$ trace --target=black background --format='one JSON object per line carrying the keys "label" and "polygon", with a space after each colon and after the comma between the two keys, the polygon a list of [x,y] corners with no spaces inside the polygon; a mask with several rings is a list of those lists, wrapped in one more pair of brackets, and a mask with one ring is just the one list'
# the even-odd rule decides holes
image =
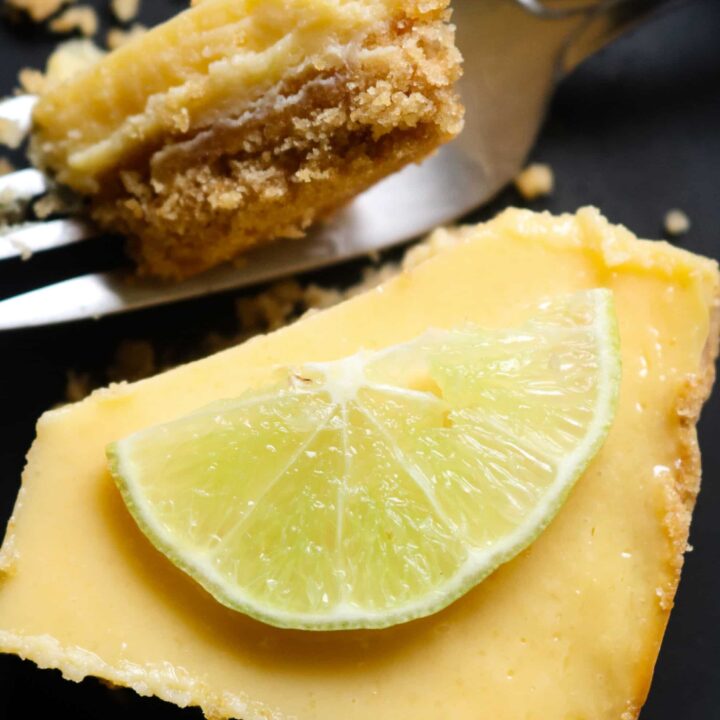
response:
{"label": "black background", "polygon": [[[650,22],[591,59],[560,87],[532,157],[553,165],[558,185],[554,196],[531,207],[570,212],[587,203],[599,206],[611,220],[625,224],[643,237],[661,237],[664,212],[678,206],[690,215],[693,227],[677,244],[716,258],[720,257],[720,0],[697,0]],[[90,371],[100,382],[121,338],[148,338],[172,355],[194,348],[209,331],[230,332],[235,326],[232,302],[237,293],[122,317],[27,332],[0,334],[0,528],[12,510],[23,463],[39,413],[63,399],[66,370]],[[706,407],[699,429],[705,478],[690,537],[695,550],[690,554],[642,720],[713,720],[720,717],[720,442],[720,392]],[[63,681],[56,671],[38,671],[31,663],[0,656],[0,718],[22,718],[68,711],[75,718],[200,718],[198,710],[180,710],[156,700],[139,698],[127,690],[111,690],[91,679],[79,685]],[[13,262],[0,269],[0,297],[67,275],[113,264],[119,256],[118,242],[109,240],[73,254],[34,258],[30,263]],[[0,95],[11,90],[20,67],[40,64],[56,41],[35,28],[0,22]],[[151,24],[183,6],[170,0],[145,0],[142,19]],[[323,284],[347,284],[357,277],[361,265],[356,263],[315,275]],[[512,190],[506,190],[494,203],[475,214],[473,220],[487,217],[506,205],[521,202]],[[106,14],[106,2],[93,2]]]}

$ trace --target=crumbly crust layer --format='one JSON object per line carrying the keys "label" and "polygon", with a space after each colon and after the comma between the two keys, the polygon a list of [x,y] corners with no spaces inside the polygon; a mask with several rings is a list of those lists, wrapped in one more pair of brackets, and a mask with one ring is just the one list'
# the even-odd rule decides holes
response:
{"label": "crumbly crust layer", "polygon": [[[662,522],[672,549],[667,561],[671,569],[672,580],[657,590],[659,604],[669,619],[680,580],[685,554],[689,548],[688,542],[692,516],[701,485],[701,457],[697,434],[697,426],[703,406],[710,396],[716,378],[716,362],[720,352],[720,291],[712,304],[709,333],[698,374],[687,378],[678,398],[674,412],[679,421],[679,462],[674,475],[669,476],[665,489],[665,513]],[[661,637],[651,662],[647,663],[647,671],[643,681],[643,691],[636,701],[630,704],[620,720],[639,720],[640,713],[650,690]]]}

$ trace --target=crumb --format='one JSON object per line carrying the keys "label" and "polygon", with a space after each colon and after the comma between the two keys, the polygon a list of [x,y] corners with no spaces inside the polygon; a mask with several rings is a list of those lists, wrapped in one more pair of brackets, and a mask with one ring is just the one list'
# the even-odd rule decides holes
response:
{"label": "crumb", "polygon": [[92,36],[97,32],[98,26],[98,18],[95,10],[92,6],[86,5],[80,5],[67,9],[59,16],[50,22],[50,28],[52,32],[60,34],[68,33],[79,31],[83,36],[88,37]]}
{"label": "crumb", "polygon": [[552,194],[554,187],[554,173],[550,165],[539,163],[534,163],[527,166],[514,180],[515,186],[525,200],[532,200]]}
{"label": "crumb", "polygon": [[400,263],[392,262],[365,267],[358,282],[343,290],[331,287],[325,287],[312,283],[304,286],[294,279],[279,282],[262,292],[252,296],[241,297],[236,300],[236,313],[239,327],[235,337],[228,339],[213,333],[205,344],[209,348],[223,349],[243,341],[254,335],[278,329],[303,316],[331,307],[374,288],[461,241],[457,234],[438,229],[426,239],[410,247]]}
{"label": "crumb", "polygon": [[366,267],[363,271],[361,281],[344,291],[343,295],[343,299],[347,299],[355,297],[375,288],[391,279],[400,273],[400,268],[396,263],[390,262],[378,267],[374,266]]}
{"label": "crumb", "polygon": [[14,171],[15,169],[11,162],[7,158],[0,157],[0,176],[6,175]]}
{"label": "crumb", "polygon": [[143,24],[135,23],[129,30],[125,30],[118,28],[113,28],[108,31],[106,38],[106,42],[107,46],[110,50],[114,50],[124,45],[135,38],[144,34],[148,30]]}
{"label": "crumb", "polygon": [[294,280],[278,282],[265,291],[253,297],[242,297],[236,303],[236,312],[242,331],[255,333],[280,328],[298,314],[298,304],[302,301],[303,291],[298,282]]}
{"label": "crumb", "polygon": [[89,395],[93,389],[88,373],[79,373],[71,369],[67,371],[66,376],[65,398],[67,402],[72,403],[80,401]]}
{"label": "crumb", "polygon": [[33,203],[33,210],[37,218],[41,220],[47,219],[51,215],[60,211],[61,207],[58,196],[53,193],[48,193]]}
{"label": "crumb", "polygon": [[21,261],[25,262],[31,259],[33,255],[33,251],[31,247],[16,238],[11,236],[9,239],[10,244],[17,250],[20,254]]}
{"label": "crumb", "polygon": [[256,334],[275,330],[286,325],[304,315],[334,306],[345,300],[374,288],[398,274],[401,268],[398,264],[390,262],[379,266],[369,266],[364,269],[360,281],[344,290],[319,286],[313,283],[303,286],[293,279],[279,282],[257,295],[239,298],[236,302],[236,313],[239,324],[239,332],[233,344],[240,342]]}
{"label": "crumb", "polygon": [[676,209],[672,209],[666,213],[664,220],[664,227],[667,234],[673,236],[678,236],[686,234],[690,230],[691,224],[689,217],[682,210]]}
{"label": "crumb", "polygon": [[41,71],[31,68],[24,68],[19,71],[18,80],[21,90],[28,93],[37,95],[42,94],[47,86],[46,77]]}
{"label": "crumb", "polygon": [[33,211],[36,217],[41,220],[46,219],[52,215],[73,215],[78,213],[80,209],[77,199],[61,189],[51,190],[33,203]]}
{"label": "crumb", "polygon": [[342,292],[334,288],[327,288],[319,286],[315,284],[311,284],[305,288],[303,295],[303,302],[307,311],[325,309],[337,304],[342,301],[343,297]]}
{"label": "crumb", "polygon": [[123,23],[131,22],[139,13],[140,0],[111,0],[111,9],[114,16],[117,20]]}
{"label": "crumb", "polygon": [[37,69],[27,67],[22,69],[17,77],[22,92],[38,95],[44,94],[52,85],[71,77],[88,67],[102,58],[105,52],[88,39],[72,39],[59,44],[48,59],[45,73]]}
{"label": "crumb", "polygon": [[24,139],[24,134],[21,128],[16,123],[4,118],[0,118],[0,145],[3,145],[12,149],[18,148]]}
{"label": "crumb", "polygon": [[117,348],[113,364],[108,368],[107,375],[110,380],[116,382],[123,381],[134,381],[146,378],[156,373],[159,369],[156,364],[155,348],[150,342],[143,340],[123,340]]}
{"label": "crumb", "polygon": [[442,251],[458,244],[461,240],[461,236],[456,232],[450,232],[445,228],[438,228],[425,239],[408,248],[402,260],[401,265],[403,272],[412,269],[426,260],[436,255]]}
{"label": "crumb", "polygon": [[[406,252],[400,263],[392,262],[365,267],[358,282],[343,290],[311,283],[303,287],[295,279],[279,282],[257,295],[239,298],[236,302],[236,312],[240,327],[238,334],[230,344],[236,344],[255,334],[279,328],[306,314],[331,307],[343,301],[375,288],[396,276],[462,241],[462,236],[455,232],[449,232],[445,229],[438,229],[425,239],[411,246]],[[227,341],[219,342],[215,338],[212,344],[227,348]]]}
{"label": "crumb", "polygon": [[6,5],[18,10],[25,12],[36,22],[42,22],[58,11],[62,7],[74,0],[6,0]]}
{"label": "crumb", "polygon": [[430,246],[426,243],[420,243],[410,248],[403,259],[403,268],[409,270],[419,265],[432,257],[432,252]]}
{"label": "crumb", "polygon": [[91,66],[103,57],[106,53],[91,40],[87,39],[72,39],[59,44],[47,61],[45,79],[46,85],[55,84],[73,77]]}

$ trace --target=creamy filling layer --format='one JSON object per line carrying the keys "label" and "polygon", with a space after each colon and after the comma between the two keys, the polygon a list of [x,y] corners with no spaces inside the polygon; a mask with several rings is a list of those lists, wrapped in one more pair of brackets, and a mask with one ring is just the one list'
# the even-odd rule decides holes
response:
{"label": "creamy filling layer", "polygon": [[150,145],[165,136],[181,136],[208,125],[229,114],[238,114],[241,108],[254,100],[304,64],[311,64],[319,71],[331,70],[353,63],[353,54],[374,36],[388,35],[391,27],[412,23],[439,23],[444,19],[446,0],[434,0],[411,12],[401,0],[293,0],[289,3],[276,0],[235,2],[208,0],[96,63],[76,80],[58,85],[42,99],[35,113],[36,130],[35,155],[58,173],[58,178],[78,190],[91,193],[98,190],[98,177],[121,162],[124,155],[139,146]]}

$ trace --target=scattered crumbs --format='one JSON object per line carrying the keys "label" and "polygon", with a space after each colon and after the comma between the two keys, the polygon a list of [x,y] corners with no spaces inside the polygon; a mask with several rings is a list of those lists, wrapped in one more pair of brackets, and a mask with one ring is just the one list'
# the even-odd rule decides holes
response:
{"label": "scattered crumbs", "polygon": [[[281,328],[299,318],[334,306],[345,300],[371,290],[438,253],[462,241],[458,234],[438,229],[425,240],[410,247],[400,263],[393,262],[365,267],[358,282],[344,290],[312,283],[304,285],[294,279],[281,280],[255,295],[239,297],[235,303],[237,327],[227,335],[214,331],[203,336],[189,352],[170,347],[157,348],[146,340],[123,340],[117,348],[113,361],[106,373],[107,379],[114,382],[139,380],[168,369],[172,366],[158,360],[161,348],[163,357],[171,357],[177,362],[188,362],[237,345],[254,336]],[[89,375],[72,371],[68,376],[66,395],[67,401],[77,401],[99,386],[100,382],[93,384]]]}
{"label": "scattered crumbs", "polygon": [[515,178],[514,183],[518,191],[524,199],[529,201],[552,194],[555,182],[553,170],[550,165],[539,163],[534,163],[529,165]]}
{"label": "scattered crumbs", "polygon": [[275,330],[304,315],[334,306],[345,300],[374,289],[406,270],[413,268],[419,263],[458,242],[451,233],[440,230],[432,234],[428,239],[409,248],[401,263],[390,262],[380,265],[372,265],[364,268],[360,280],[345,290],[323,287],[313,283],[303,286],[295,280],[287,280],[276,283],[257,295],[239,298],[236,302],[236,312],[241,332],[233,345],[257,333]]}
{"label": "scattered crumbs", "polygon": [[27,13],[34,22],[42,22],[58,11],[63,6],[75,0],[5,0],[5,4],[10,7]]}
{"label": "scattered crumbs", "polygon": [[14,149],[20,146],[24,138],[24,134],[22,128],[16,123],[10,120],[4,118],[0,118],[0,144]]}
{"label": "scattered crumbs", "polygon": [[90,394],[93,388],[90,379],[89,373],[79,373],[73,370],[68,370],[66,374],[65,400],[70,403],[79,402]]}
{"label": "scattered crumbs", "polygon": [[690,230],[691,224],[689,217],[681,209],[672,209],[665,214],[664,223],[665,232],[671,236],[678,236],[686,234]]}
{"label": "scattered crumbs", "polygon": [[114,16],[117,20],[123,23],[127,23],[134,19],[138,15],[140,3],[140,0],[111,0],[111,9]]}
{"label": "scattered crumbs", "polygon": [[19,71],[18,80],[21,90],[27,93],[38,95],[43,93],[46,87],[46,79],[44,74],[39,70],[32,68],[24,68]]}
{"label": "scattered crumbs", "polygon": [[236,302],[236,314],[242,331],[253,334],[257,332],[276,329],[284,325],[293,317],[298,316],[298,308],[303,298],[303,289],[296,280],[287,280],[276,283],[267,290],[253,297],[241,297]]}
{"label": "scattered crumbs", "polygon": [[409,247],[404,256],[401,264],[404,271],[410,270],[430,258],[445,250],[457,245],[461,240],[461,235],[456,232],[451,232],[444,228],[439,228],[434,231],[423,241]]}
{"label": "scattered crumbs", "polygon": [[117,28],[113,28],[108,31],[106,38],[106,42],[107,46],[110,50],[114,50],[126,44],[130,41],[144,34],[148,30],[144,25],[137,23],[127,30]]}
{"label": "scattered crumbs", "polygon": [[143,340],[123,340],[117,348],[113,363],[108,369],[107,374],[109,380],[116,382],[125,380],[130,381],[136,381],[153,375],[158,369],[156,364],[155,349],[150,342]]}
{"label": "scattered crumbs", "polygon": [[74,7],[69,8],[56,18],[51,21],[49,25],[51,31],[60,34],[78,31],[85,37],[93,36],[97,31],[99,23],[96,11],[92,6],[86,5],[79,5]]}
{"label": "scattered crumbs", "polygon": [[48,59],[45,73],[35,68],[22,68],[18,76],[18,80],[21,90],[27,93],[39,95],[44,93],[50,85],[71,77],[93,64],[106,53],[89,39],[72,39],[59,43]]}
{"label": "scattered crumbs", "polygon": [[11,162],[7,159],[3,157],[0,157],[0,176],[8,174],[14,171],[15,169]]}

